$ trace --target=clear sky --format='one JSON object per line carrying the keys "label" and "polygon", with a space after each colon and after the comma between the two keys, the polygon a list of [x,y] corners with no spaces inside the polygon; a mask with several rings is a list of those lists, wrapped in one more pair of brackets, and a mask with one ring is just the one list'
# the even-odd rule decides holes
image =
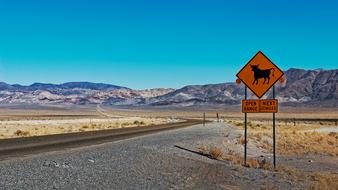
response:
{"label": "clear sky", "polygon": [[172,87],[177,88],[190,84],[202,84],[234,81],[237,72],[258,50],[262,50],[270,59],[284,70],[292,67],[308,69],[338,69],[338,0],[251,0],[110,0],[0,0],[0,81],[8,83],[30,84],[36,82],[60,83],[74,81],[104,82],[139,89],[158,87]]}

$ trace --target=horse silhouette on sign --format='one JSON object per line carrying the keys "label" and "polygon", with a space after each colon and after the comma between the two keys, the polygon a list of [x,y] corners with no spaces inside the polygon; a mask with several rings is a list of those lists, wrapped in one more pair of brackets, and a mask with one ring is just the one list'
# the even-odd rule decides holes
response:
{"label": "horse silhouette on sign", "polygon": [[[265,84],[269,84],[271,72],[272,74],[272,77],[274,77],[274,73],[275,69],[273,68],[262,70],[257,67],[259,67],[259,63],[258,65],[250,65],[252,70],[254,73],[254,80],[252,84],[255,85],[253,84],[258,84],[258,79],[264,78],[264,82],[263,83],[264,85],[267,80],[267,83]],[[271,71],[272,69],[272,72]]]}

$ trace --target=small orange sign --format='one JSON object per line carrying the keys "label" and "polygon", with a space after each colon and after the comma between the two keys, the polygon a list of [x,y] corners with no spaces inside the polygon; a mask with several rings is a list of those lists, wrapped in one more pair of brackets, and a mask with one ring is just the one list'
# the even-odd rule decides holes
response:
{"label": "small orange sign", "polygon": [[261,98],[284,74],[282,70],[281,70],[268,58],[260,51],[241,69],[241,70],[236,76],[259,98]]}
{"label": "small orange sign", "polygon": [[259,108],[260,104],[259,100],[242,100],[242,112],[245,113],[259,113]]}
{"label": "small orange sign", "polygon": [[277,113],[278,111],[278,100],[276,99],[267,99],[265,100],[260,100],[260,105],[259,107],[260,113]]}
{"label": "small orange sign", "polygon": [[242,100],[242,112],[245,113],[277,113],[278,111],[278,100],[274,99],[269,99],[265,100]]}

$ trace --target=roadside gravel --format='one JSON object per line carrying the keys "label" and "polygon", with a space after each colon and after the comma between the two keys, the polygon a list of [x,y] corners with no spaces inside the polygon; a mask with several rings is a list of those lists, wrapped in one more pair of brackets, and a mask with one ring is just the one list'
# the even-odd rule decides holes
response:
{"label": "roadside gravel", "polygon": [[[263,187],[276,187],[280,189],[289,189],[293,187],[302,188],[297,184],[291,184],[289,180],[277,173],[261,170],[232,166],[227,162],[214,160],[191,151],[196,151],[198,146],[208,144],[223,144],[230,126],[218,123],[210,123],[205,126],[199,125],[186,128],[149,135],[116,142],[55,152],[50,152],[22,158],[14,158],[0,162],[0,189],[259,189]],[[188,151],[175,147],[177,146],[190,150]]]}

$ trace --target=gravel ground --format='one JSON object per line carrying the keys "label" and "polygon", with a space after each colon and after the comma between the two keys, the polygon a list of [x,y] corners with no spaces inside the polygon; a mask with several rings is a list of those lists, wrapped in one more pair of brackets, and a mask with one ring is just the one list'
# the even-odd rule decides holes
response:
{"label": "gravel ground", "polygon": [[223,143],[229,126],[212,122],[204,127],[201,125],[134,138],[111,143],[56,152],[45,153],[23,158],[14,158],[10,160],[0,162],[0,189],[256,189],[276,187],[280,189],[289,189],[292,187],[303,188],[292,183],[280,174],[268,171],[232,166],[228,162],[214,160],[186,150],[178,149],[176,145],[196,152],[198,145]]}

